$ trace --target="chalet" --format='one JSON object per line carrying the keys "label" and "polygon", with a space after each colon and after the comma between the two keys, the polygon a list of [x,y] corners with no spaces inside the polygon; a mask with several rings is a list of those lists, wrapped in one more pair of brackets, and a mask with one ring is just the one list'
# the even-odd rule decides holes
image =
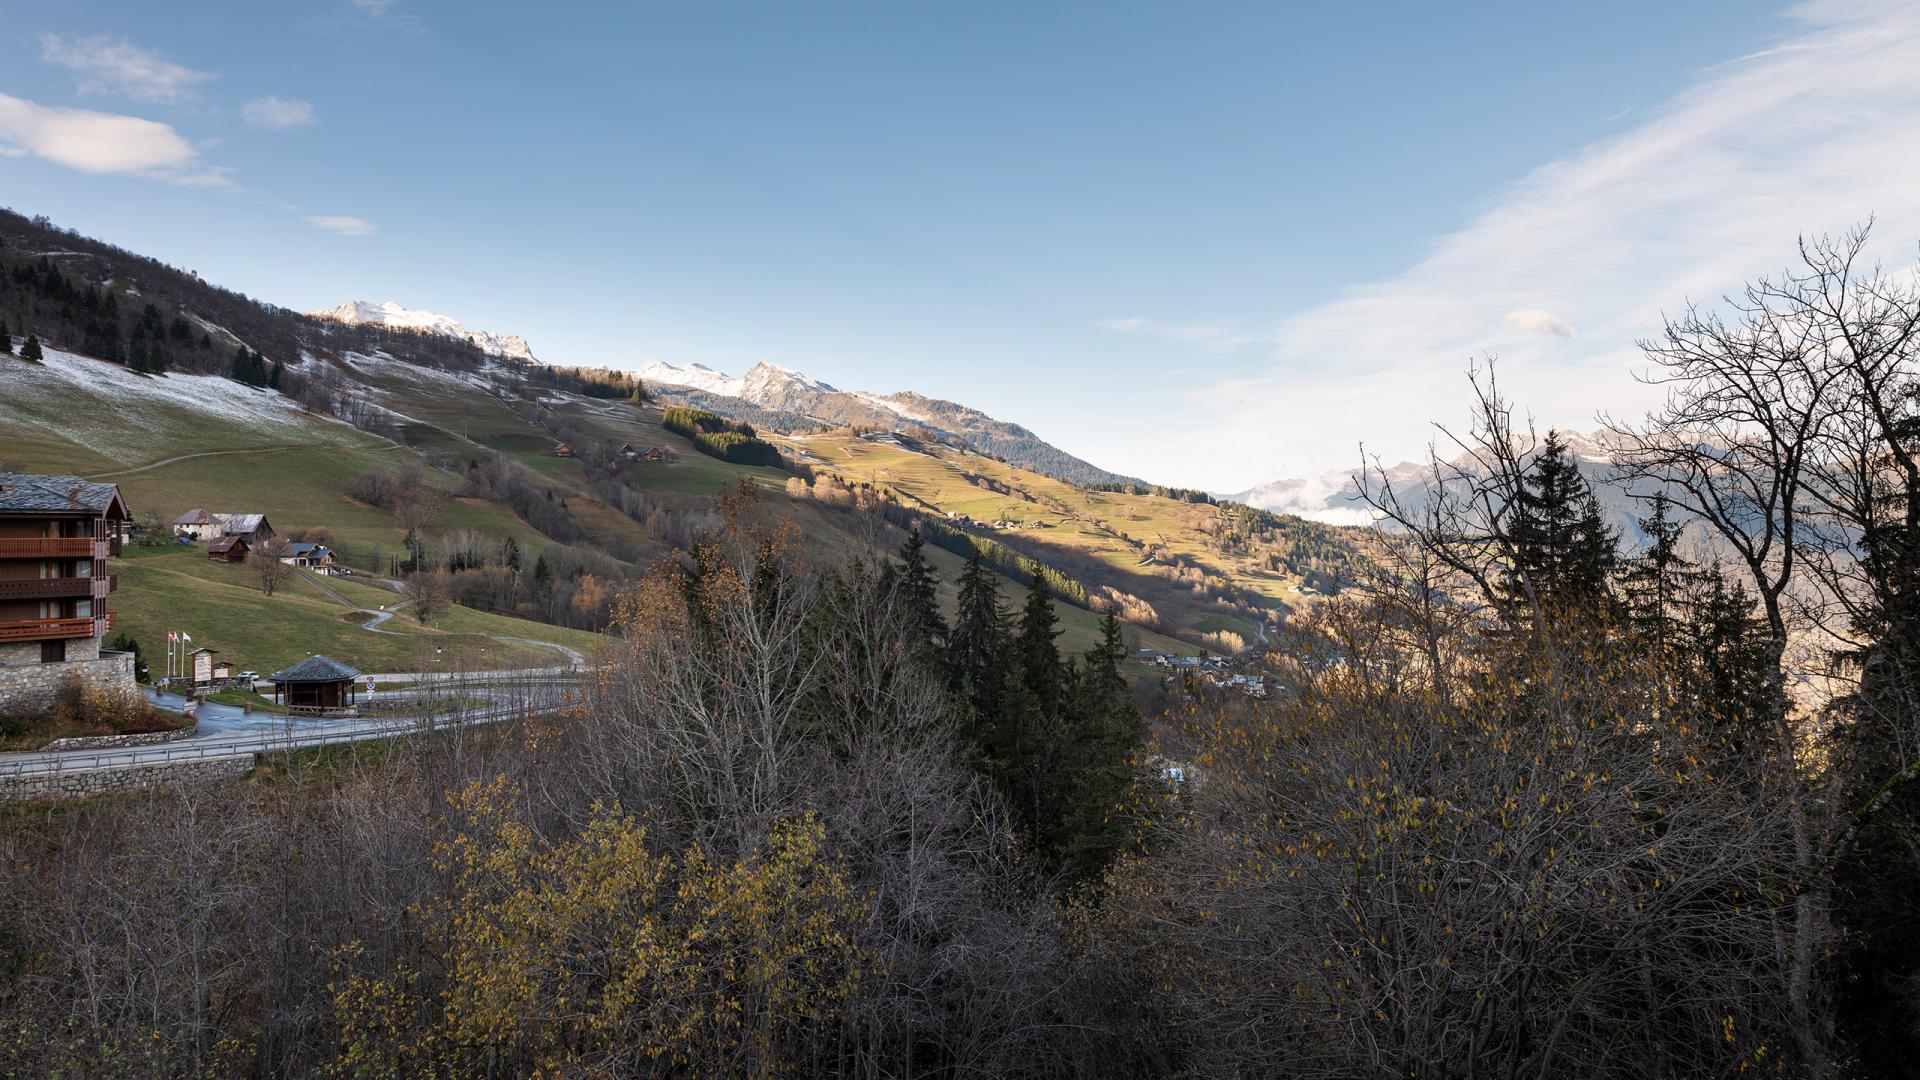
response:
{"label": "chalet", "polygon": [[251,547],[256,547],[270,539],[276,533],[263,514],[234,514],[208,511],[200,508],[195,508],[173,520],[172,526],[176,535],[203,541],[212,541],[224,536],[245,536]]}
{"label": "chalet", "polygon": [[551,451],[554,456],[560,458],[572,458],[576,457],[574,449],[569,444],[562,442],[555,445]]}
{"label": "chalet", "polygon": [[631,443],[624,443],[614,451],[614,456],[626,460],[636,460],[640,455],[640,451],[635,448]]}
{"label": "chalet", "polygon": [[292,712],[320,713],[350,710],[354,707],[359,670],[320,655],[313,656],[267,677],[274,686],[274,701],[285,703]]}
{"label": "chalet", "polygon": [[250,545],[246,537],[238,535],[219,536],[208,545],[209,559],[229,563],[244,563],[250,553]]}
{"label": "chalet", "polygon": [[216,516],[201,508],[195,508],[174,519],[172,524],[175,534],[199,540],[207,540],[216,538],[220,535],[224,516]]}
{"label": "chalet", "polygon": [[323,575],[332,575],[335,571],[335,555],[324,545],[314,543],[301,542],[289,544],[280,561],[289,565],[312,570]]}
{"label": "chalet", "polygon": [[120,524],[130,516],[116,486],[63,476],[0,473],[0,713],[23,715],[52,707],[68,678],[76,676],[88,684],[131,693],[134,688],[132,655],[101,649],[101,640],[115,623],[105,604],[117,581],[105,573],[107,558],[119,552]]}
{"label": "chalet", "polygon": [[638,452],[638,459],[656,462],[666,460],[666,452],[663,448],[655,446],[641,448]]}

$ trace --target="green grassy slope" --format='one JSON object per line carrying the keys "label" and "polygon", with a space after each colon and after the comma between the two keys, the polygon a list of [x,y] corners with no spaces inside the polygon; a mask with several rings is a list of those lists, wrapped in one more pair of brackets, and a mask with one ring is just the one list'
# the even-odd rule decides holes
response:
{"label": "green grassy slope", "polygon": [[[198,549],[115,559],[109,568],[120,580],[109,607],[117,613],[118,630],[134,635],[157,671],[168,631],[189,632],[195,645],[213,648],[239,668],[268,672],[319,652],[367,671],[410,671],[437,664],[455,671],[552,666],[566,661],[557,650],[497,640],[496,636],[556,642],[586,652],[598,646],[599,635],[455,607],[426,627],[403,610],[385,624],[386,634],[362,629],[367,616],[324,595],[311,581],[298,580],[267,598],[245,567],[215,563]],[[327,582],[328,587],[371,609],[404,599],[391,592],[349,582]]]}

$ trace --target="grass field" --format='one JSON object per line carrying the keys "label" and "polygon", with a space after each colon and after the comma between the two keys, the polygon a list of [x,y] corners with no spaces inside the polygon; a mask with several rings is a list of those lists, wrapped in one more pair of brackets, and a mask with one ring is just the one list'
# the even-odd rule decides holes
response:
{"label": "grass field", "polygon": [[[150,665],[160,674],[168,630],[190,633],[194,646],[213,648],[238,668],[269,673],[318,652],[365,671],[472,670],[554,666],[565,661],[557,650],[496,640],[497,636],[556,642],[587,652],[599,644],[599,635],[454,606],[432,626],[422,626],[402,611],[378,633],[361,628],[366,616],[322,595],[307,581],[266,597],[244,568],[209,561],[200,549],[115,560],[110,568],[121,580],[108,606],[118,615],[118,630],[132,634],[140,643]],[[400,599],[396,594],[358,583],[328,582],[346,598],[372,607]]]}

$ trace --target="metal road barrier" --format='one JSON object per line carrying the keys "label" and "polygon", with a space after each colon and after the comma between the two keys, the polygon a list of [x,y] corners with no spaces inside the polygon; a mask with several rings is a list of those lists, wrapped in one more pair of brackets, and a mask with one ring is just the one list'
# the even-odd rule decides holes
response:
{"label": "metal road barrier", "polygon": [[392,718],[334,730],[304,734],[287,731],[226,738],[220,736],[197,745],[163,744],[83,751],[62,751],[0,762],[0,776],[58,774],[182,761],[217,759],[250,754],[275,753],[313,747],[404,736],[533,716],[552,711],[563,704],[557,701],[527,702],[485,708],[464,716]]}

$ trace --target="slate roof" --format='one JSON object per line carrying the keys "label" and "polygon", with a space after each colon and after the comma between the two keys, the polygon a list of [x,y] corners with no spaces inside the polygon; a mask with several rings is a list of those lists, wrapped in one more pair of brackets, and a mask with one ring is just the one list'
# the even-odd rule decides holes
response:
{"label": "slate roof", "polygon": [[88,482],[79,477],[8,473],[0,473],[0,513],[30,514],[35,513],[86,513],[92,516],[104,516],[117,507],[121,516],[125,517],[125,508],[116,485]]}
{"label": "slate roof", "polygon": [[177,517],[171,524],[178,526],[203,525],[216,523],[219,519],[202,508],[196,508]]}
{"label": "slate roof", "polygon": [[329,549],[325,545],[309,542],[295,542],[287,545],[286,556],[291,557],[310,556],[314,558],[319,558],[327,554]]}
{"label": "slate roof", "polygon": [[294,665],[268,676],[268,680],[275,683],[320,683],[353,680],[362,674],[356,669],[321,655],[314,655]]}

